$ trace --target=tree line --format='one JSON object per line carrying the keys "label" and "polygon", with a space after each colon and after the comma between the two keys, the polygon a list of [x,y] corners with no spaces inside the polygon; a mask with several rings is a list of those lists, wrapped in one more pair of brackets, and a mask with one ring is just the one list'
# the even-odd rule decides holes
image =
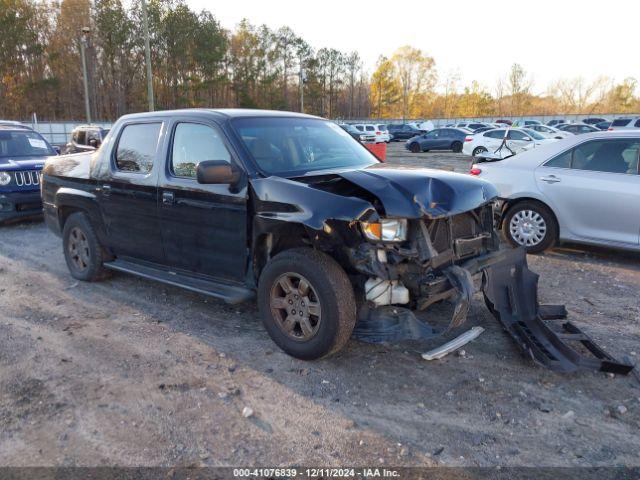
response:
{"label": "tree line", "polygon": [[[541,95],[533,95],[531,76],[518,64],[491,89],[476,82],[463,86],[457,73],[438,75],[435,60],[420,50],[409,46],[400,47],[391,57],[380,57],[372,75],[368,74],[358,53],[312,46],[287,26],[276,29],[242,20],[233,30],[225,30],[210,11],[195,12],[182,0],[147,0],[151,55],[156,108],[228,107],[284,109],[304,112],[331,118],[433,118],[470,116],[613,112],[622,113],[640,110],[635,78],[616,83],[604,77],[590,83],[580,78],[558,80]],[[146,79],[141,0],[75,0],[0,0],[0,118],[28,119],[34,111],[41,120],[79,120],[85,117],[80,51],[83,27],[88,27],[86,54],[91,109],[94,119],[113,120],[123,114],[147,110]]]}

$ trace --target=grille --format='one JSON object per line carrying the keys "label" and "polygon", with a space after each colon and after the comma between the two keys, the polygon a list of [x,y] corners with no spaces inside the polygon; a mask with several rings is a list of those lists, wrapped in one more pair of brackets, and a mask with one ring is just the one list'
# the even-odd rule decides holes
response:
{"label": "grille", "polygon": [[[457,240],[467,240],[481,237],[482,236],[490,235],[493,229],[492,220],[492,210],[490,205],[486,205],[477,209],[450,217],[431,221],[427,226],[430,235],[432,244],[438,253],[442,253],[452,248]],[[463,256],[467,255],[473,252],[457,252]]]}
{"label": "grille", "polygon": [[15,182],[17,186],[22,186],[39,185],[39,170],[32,170],[30,171],[18,171],[14,172]]}

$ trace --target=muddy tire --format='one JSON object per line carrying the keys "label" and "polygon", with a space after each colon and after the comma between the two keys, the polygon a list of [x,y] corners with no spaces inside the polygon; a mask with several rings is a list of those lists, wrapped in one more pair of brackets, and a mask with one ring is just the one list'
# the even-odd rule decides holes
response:
{"label": "muddy tire", "polygon": [[422,150],[421,149],[420,145],[417,143],[412,143],[410,146],[410,151],[413,153],[421,153]]}
{"label": "muddy tire", "polygon": [[264,326],[275,343],[289,355],[304,360],[313,360],[328,356],[338,351],[346,344],[352,333],[356,320],[356,305],[353,288],[345,272],[336,261],[326,254],[307,248],[284,250],[267,263],[260,276],[258,288],[258,305]]}
{"label": "muddy tire", "polygon": [[558,237],[558,225],[554,215],[546,205],[536,201],[523,201],[513,205],[509,208],[504,216],[502,224],[502,230],[505,237],[509,243],[515,247],[521,246],[525,248],[527,252],[533,254],[542,252],[554,246]]}
{"label": "muddy tire", "polygon": [[456,153],[458,153],[462,151],[462,147],[463,147],[462,143],[458,141],[454,141],[451,146],[451,150]]}
{"label": "muddy tire", "polygon": [[72,276],[78,280],[87,281],[98,281],[108,277],[109,271],[103,267],[103,263],[105,256],[104,249],[100,244],[88,217],[84,212],[77,212],[70,215],[64,224],[63,233],[63,245],[65,261]]}

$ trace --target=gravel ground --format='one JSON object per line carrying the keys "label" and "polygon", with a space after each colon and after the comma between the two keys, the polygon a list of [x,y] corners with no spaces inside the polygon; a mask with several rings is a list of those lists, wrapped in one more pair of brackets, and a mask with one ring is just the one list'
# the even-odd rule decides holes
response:
{"label": "gravel ground", "polygon": [[[211,465],[413,466],[420,465],[473,466],[639,466],[640,384],[636,379],[589,372],[562,376],[537,367],[521,357],[514,344],[476,297],[466,328],[479,324],[487,330],[460,353],[431,363],[421,359],[419,353],[440,344],[441,340],[376,347],[352,340],[341,353],[329,359],[312,363],[295,360],[280,352],[266,336],[253,304],[232,307],[205,297],[119,273],[99,284],[78,283],[69,276],[61,251],[61,242],[38,221],[0,227],[0,465],[126,466]],[[640,255],[577,247],[566,247],[529,259],[532,269],[541,274],[541,301],[566,304],[574,321],[617,357],[640,358]],[[448,153],[405,154],[401,144],[391,144],[389,162],[467,171],[469,163],[465,157]],[[429,320],[436,324],[446,324],[451,310],[443,306],[430,311]]]}

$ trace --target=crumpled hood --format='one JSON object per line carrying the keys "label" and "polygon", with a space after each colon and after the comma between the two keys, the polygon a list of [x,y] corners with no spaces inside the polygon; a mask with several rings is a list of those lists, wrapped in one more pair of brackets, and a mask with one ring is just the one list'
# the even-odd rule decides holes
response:
{"label": "crumpled hood", "polygon": [[474,209],[497,197],[498,190],[489,182],[467,175],[436,170],[420,168],[385,166],[375,166],[364,169],[336,173],[341,177],[374,194],[383,204],[386,216],[392,217],[415,218],[426,216],[433,218],[455,215]]}
{"label": "crumpled hood", "polygon": [[42,169],[43,166],[47,157],[37,156],[33,157],[7,158],[0,158],[0,170],[10,171],[17,170],[37,170]]}

